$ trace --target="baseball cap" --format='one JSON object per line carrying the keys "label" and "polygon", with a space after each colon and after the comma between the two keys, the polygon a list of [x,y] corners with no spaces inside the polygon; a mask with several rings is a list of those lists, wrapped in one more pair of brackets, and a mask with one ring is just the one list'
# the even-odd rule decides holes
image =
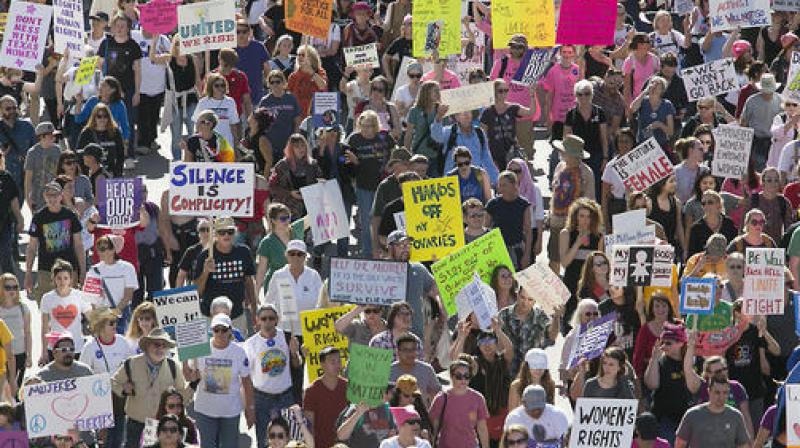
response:
{"label": "baseball cap", "polygon": [[388,235],[387,240],[387,244],[390,245],[397,243],[405,239],[410,239],[404,230],[394,230]]}
{"label": "baseball cap", "polygon": [[94,14],[89,16],[90,21],[91,20],[99,20],[107,22],[109,22],[109,16],[107,13],[103,12],[97,12]]}
{"label": "baseball cap", "polygon": [[220,313],[215,315],[212,319],[210,327],[213,329],[218,326],[224,326],[228,328],[232,328],[232,322],[231,318],[227,315],[223,313]]}
{"label": "baseball cap", "polygon": [[522,397],[522,401],[526,410],[535,410],[544,409],[546,406],[546,393],[543,387],[539,385],[529,385],[524,390]]}
{"label": "baseball cap", "polygon": [[52,122],[47,121],[43,121],[38,124],[35,129],[35,133],[36,137],[48,134],[56,134],[56,129]]}
{"label": "baseball cap", "polygon": [[528,350],[525,356],[525,360],[528,365],[528,369],[548,369],[548,361],[547,356],[544,350],[537,348],[533,348]]}
{"label": "baseball cap", "polygon": [[304,253],[308,253],[306,244],[303,241],[299,240],[290,240],[287,245],[286,247],[286,251],[287,253],[291,251],[300,251]]}
{"label": "baseball cap", "polygon": [[62,187],[59,183],[55,181],[50,181],[52,182],[47,183],[44,188],[44,192],[52,191],[55,192],[59,193],[63,191]]}

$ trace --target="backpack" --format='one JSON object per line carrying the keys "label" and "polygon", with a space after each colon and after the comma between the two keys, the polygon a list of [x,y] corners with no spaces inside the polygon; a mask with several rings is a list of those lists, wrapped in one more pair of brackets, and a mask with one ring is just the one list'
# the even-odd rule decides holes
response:
{"label": "backpack", "polygon": [[[131,372],[131,359],[130,357],[125,360],[123,365],[128,381],[132,384],[134,383]],[[173,381],[176,379],[177,373],[177,366],[174,360],[170,358],[166,358],[167,364],[168,364]]]}
{"label": "backpack", "polygon": [[[453,124],[451,127],[451,132],[447,143],[443,150],[443,155],[446,157],[450,150],[455,147],[457,136],[456,132],[459,124]],[[483,129],[477,126],[473,126],[473,129],[476,133],[479,140],[480,146],[481,153],[486,144],[486,137],[483,131]]]}

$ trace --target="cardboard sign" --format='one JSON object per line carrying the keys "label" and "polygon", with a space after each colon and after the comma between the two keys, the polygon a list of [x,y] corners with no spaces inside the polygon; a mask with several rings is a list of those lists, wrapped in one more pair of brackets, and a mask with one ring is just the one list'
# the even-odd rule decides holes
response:
{"label": "cardboard sign", "polygon": [[177,8],[178,4],[168,0],[151,0],[150,2],[138,5],[140,26],[146,32],[153,34],[168,34],[173,32],[177,26],[178,22]]}
{"label": "cardboard sign", "polygon": [[711,278],[701,278],[689,277],[683,279],[681,283],[680,304],[680,314],[712,314],[714,310],[714,302],[717,285],[717,279]]}
{"label": "cardboard sign", "polygon": [[340,123],[339,116],[340,107],[339,102],[339,92],[315,92],[312,102],[312,120],[314,128],[336,125]]}
{"label": "cardboard sign", "polygon": [[362,68],[374,69],[380,67],[379,59],[377,51],[377,43],[366,44],[366,45],[351,47],[344,47],[343,49],[345,61],[347,67]]}
{"label": "cardboard sign", "polygon": [[577,399],[570,440],[569,448],[631,447],[637,413],[638,401],[633,399],[583,398]]}
{"label": "cardboard sign", "polygon": [[466,111],[470,111],[489,106],[494,103],[494,81],[486,82],[468,85],[452,89],[440,90],[441,102],[449,107],[447,114],[450,115]]}
{"label": "cardboard sign", "polygon": [[796,447],[800,446],[800,431],[798,431],[800,422],[800,384],[786,384],[785,388],[786,428],[786,447]]}
{"label": "cardboard sign", "polygon": [[667,287],[671,286],[672,264],[674,257],[674,247],[667,245],[616,245],[613,252],[612,262],[611,285],[616,286],[658,286]]}
{"label": "cardboard sign", "polygon": [[611,259],[613,255],[613,248],[618,245],[651,245],[656,243],[656,236],[655,225],[649,225],[639,229],[637,229],[626,232],[615,232],[612,234],[604,235],[604,246],[606,255]]}
{"label": "cardboard sign", "polygon": [[156,444],[158,441],[157,428],[158,424],[158,420],[151,418],[145,418],[145,426],[142,435],[142,442],[141,447],[147,447]]}
{"label": "cardboard sign", "polygon": [[775,11],[786,11],[795,12],[800,11],[800,1],[794,0],[773,0],[772,5],[772,9]]}
{"label": "cardboard sign", "polygon": [[171,162],[170,167],[169,204],[169,214],[181,216],[211,216],[252,217],[255,206],[254,197],[254,165],[250,163],[183,162]]}
{"label": "cardboard sign", "polygon": [[30,437],[35,438],[67,434],[70,430],[89,431],[113,427],[114,421],[110,375],[102,374],[28,385],[23,388],[23,398],[27,430]]}
{"label": "cardboard sign", "polygon": [[329,288],[329,293],[331,300],[337,302],[370,305],[390,305],[395,302],[405,300],[408,277],[408,263],[399,261],[379,260],[368,260],[347,258],[331,257]]}
{"label": "cardboard sign", "polygon": [[728,327],[719,330],[709,331],[699,331],[696,336],[695,351],[696,355],[705,357],[719,355],[724,355],[726,351],[738,341],[743,333],[746,329],[748,324],[748,320],[742,320],[735,326],[728,325]]}
{"label": "cardboard sign", "polygon": [[186,55],[204,51],[235,47],[236,43],[235,6],[233,2],[222,0],[209,0],[204,2],[187,4],[178,6],[179,39],[182,53]]}
{"label": "cardboard sign", "polygon": [[53,0],[53,7],[54,21],[53,25],[54,37],[54,51],[62,56],[67,48],[71,57],[79,57],[83,55],[85,36],[83,5],[83,0]]}
{"label": "cardboard sign", "polygon": [[52,6],[22,1],[13,1],[9,7],[7,25],[8,31],[3,34],[2,44],[0,48],[0,66],[20,69],[26,71],[33,72],[43,59],[47,36],[53,11]]}
{"label": "cardboard sign", "polygon": [[529,297],[534,298],[535,302],[541,307],[546,314],[552,315],[557,307],[564,305],[571,295],[571,293],[558,275],[545,263],[541,263],[537,262],[532,264],[524,270],[516,273],[515,277],[520,286],[527,291]]}
{"label": "cardboard sign", "polygon": [[349,237],[349,217],[345,209],[340,187],[336,179],[330,179],[300,188],[301,194],[307,210],[307,215],[311,222],[312,238],[315,246]]}
{"label": "cardboard sign", "polygon": [[733,125],[727,125],[721,124],[712,131],[715,139],[715,149],[712,164],[712,175],[727,178],[741,179],[747,171],[754,132],[753,128],[746,128]]}
{"label": "cardboard sign", "polygon": [[98,224],[102,227],[116,229],[122,229],[138,225],[142,200],[142,180],[139,176],[132,178],[102,178],[98,181],[97,190],[97,207],[100,218]]}
{"label": "cardboard sign", "polygon": [[653,136],[624,155],[617,158],[611,166],[618,175],[627,189],[639,191],[644,190],[673,173],[673,165]]}
{"label": "cardboard sign", "polygon": [[175,338],[178,357],[180,361],[185,361],[191,359],[207,356],[211,354],[209,334],[209,321],[205,318],[199,318],[187,322],[179,323],[174,326]]}
{"label": "cardboard sign", "polygon": [[782,315],[784,311],[784,280],[785,258],[783,248],[746,248],[745,255],[744,287],[742,296],[744,300],[742,312],[747,315]]}
{"label": "cardboard sign", "polygon": [[375,407],[383,404],[389,378],[393,356],[393,351],[389,349],[374,348],[358,344],[351,344],[348,373],[347,400],[352,403],[364,402],[370,407]]}
{"label": "cardboard sign", "polygon": [[800,53],[792,52],[791,56],[789,72],[788,71],[787,81],[782,94],[784,98],[796,101],[800,101]]}
{"label": "cardboard sign", "polygon": [[491,16],[493,49],[505,49],[511,37],[515,34],[524,34],[527,38],[530,47],[553,47],[556,41],[555,28],[555,13],[554,2],[549,0],[494,0],[491,5]]}
{"label": "cardboard sign", "polygon": [[535,82],[539,80],[546,70],[550,65],[557,50],[554,48],[550,49],[546,48],[534,48],[527,50],[522,59],[519,67],[512,78],[512,83],[522,85],[529,87]]}
{"label": "cardboard sign", "polygon": [[74,83],[79,86],[87,85],[93,77],[96,71],[97,65],[99,60],[99,56],[93,56],[89,57],[85,57],[81,59],[80,64],[74,75]]}
{"label": "cardboard sign", "polygon": [[438,26],[438,50],[439,56],[462,54],[461,31],[461,5],[459,0],[438,0],[436,1],[420,1],[412,2],[412,13],[413,17],[412,28],[412,43],[413,57],[425,57],[430,55],[430,51],[425,50],[429,34],[429,28],[433,29],[432,25]]}
{"label": "cardboard sign", "polygon": [[278,292],[278,307],[281,327],[293,334],[300,334],[300,320],[293,285],[287,277],[275,278]]}
{"label": "cardboard sign", "polygon": [[193,285],[184,287],[153,292],[153,302],[156,308],[156,314],[159,325],[163,327],[172,326],[182,323],[204,318],[201,314],[200,307],[200,298],[197,291],[197,287]]}
{"label": "cardboard sign", "polygon": [[285,20],[286,28],[292,31],[322,39],[328,39],[332,17],[333,7],[333,0],[284,0],[285,12]]}
{"label": "cardboard sign", "polygon": [[681,70],[681,77],[684,81],[685,87],[689,101],[696,101],[704,97],[711,96],[716,96],[739,90],[738,80],[733,63],[732,59],[728,58],[714,61],[708,63],[685,68]]}
{"label": "cardboard sign", "polygon": [[560,6],[556,42],[560,44],[589,45],[614,45],[614,40],[616,17],[616,0],[563,0]]}
{"label": "cardboard sign", "polygon": [[304,347],[309,351],[305,359],[309,383],[321,376],[323,372],[320,365],[319,352],[328,345],[340,349],[343,369],[347,362],[349,341],[347,337],[336,331],[333,323],[352,309],[352,304],[338,307],[304,311],[300,313],[301,327]]}
{"label": "cardboard sign", "polygon": [[731,30],[739,28],[748,28],[769,26],[771,21],[770,6],[770,0],[752,0],[741,2],[734,2],[726,0],[709,0],[709,22],[713,31],[720,31]]}
{"label": "cardboard sign", "polygon": [[613,331],[617,318],[616,311],[606,315],[585,324],[581,324],[573,347],[569,359],[568,368],[570,369],[578,365],[581,359],[589,361],[601,356],[607,345],[608,339]]}
{"label": "cardboard sign", "polygon": [[492,288],[481,280],[477,273],[475,273],[472,281],[463,288],[456,297],[456,304],[459,316],[459,320],[464,320],[473,312],[480,328],[485,331],[491,331],[492,318],[498,314],[496,295]]}
{"label": "cardboard sign", "polygon": [[513,274],[514,268],[499,229],[496,228],[432,265],[432,271],[438,286],[440,294],[448,315],[452,315],[457,311],[454,299],[458,292],[471,281],[473,272],[478,272],[484,282],[489,283],[492,275],[497,266],[506,266]]}
{"label": "cardboard sign", "polygon": [[407,224],[407,234],[413,238],[411,245],[411,261],[417,261],[439,260],[464,245],[463,220],[461,209],[461,201],[459,183],[457,176],[447,177],[408,182],[401,184]]}

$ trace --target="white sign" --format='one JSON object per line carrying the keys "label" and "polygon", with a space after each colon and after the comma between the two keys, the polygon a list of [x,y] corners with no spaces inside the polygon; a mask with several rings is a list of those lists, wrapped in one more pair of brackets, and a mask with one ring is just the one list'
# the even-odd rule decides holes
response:
{"label": "white sign", "polygon": [[330,274],[329,284],[331,301],[369,305],[390,305],[395,302],[406,300],[406,291],[408,279],[408,262],[381,260],[369,260],[331,257]]}
{"label": "white sign", "polygon": [[791,52],[791,61],[786,84],[782,93],[785,98],[789,98],[795,101],[800,101],[800,52]]}
{"label": "white sign", "polygon": [[618,448],[631,446],[637,413],[638,401],[633,399],[583,398],[577,399],[570,440],[569,448]]}
{"label": "white sign", "polygon": [[747,128],[731,125],[721,124],[712,131],[715,139],[715,149],[712,164],[712,175],[727,178],[741,179],[747,171],[754,133],[753,128]]}
{"label": "white sign", "polygon": [[379,59],[377,49],[377,43],[373,43],[352,47],[344,47],[343,50],[345,58],[345,62],[347,67],[372,69],[380,67]]}
{"label": "white sign", "polygon": [[785,258],[783,248],[746,248],[745,255],[744,287],[742,296],[744,300],[742,312],[747,315],[782,315],[784,311],[784,280]]}
{"label": "white sign", "polygon": [[13,1],[9,8],[7,20],[0,50],[0,66],[20,69],[33,72],[36,66],[42,64],[52,13],[52,6],[22,1]]}
{"label": "white sign", "polygon": [[672,264],[674,257],[674,247],[669,245],[616,245],[613,250],[611,280],[611,286],[662,286],[667,287],[671,286],[672,274]]}
{"label": "white sign", "polygon": [[460,112],[469,111],[489,106],[494,103],[494,81],[479,83],[464,86],[453,89],[442,90],[440,94],[442,104],[449,106],[448,115],[456,114]]}
{"label": "white sign", "polygon": [[769,26],[771,21],[770,6],[770,0],[757,0],[737,1],[737,2],[726,0],[709,0],[709,18],[711,27],[713,31],[720,31],[731,30],[739,28],[748,28]]}
{"label": "white sign", "polygon": [[254,165],[249,163],[185,162],[171,162],[170,167],[169,204],[169,213],[178,216],[189,216],[218,217],[222,216],[241,217],[252,217],[255,206],[254,185]]}
{"label": "white sign", "polygon": [[280,312],[280,317],[281,327],[295,335],[300,335],[300,324],[297,306],[297,302],[295,298],[293,286],[288,278],[279,278],[277,282],[279,301],[278,307]]}
{"label": "white sign", "polygon": [[612,216],[612,225],[615,232],[626,232],[644,227],[646,222],[646,210],[642,208],[619,213]]}
{"label": "white sign", "polygon": [[696,101],[704,97],[711,96],[716,96],[739,90],[740,88],[732,59],[728,58],[713,61],[708,63],[685,68],[681,70],[681,76],[684,81],[686,91],[689,101]]}
{"label": "white sign", "polygon": [[786,429],[786,447],[800,446],[800,432],[796,431],[794,426],[800,423],[800,384],[791,384],[787,383],[785,389]]}
{"label": "white sign", "polygon": [[406,212],[402,211],[400,212],[396,212],[393,214],[396,230],[400,230],[405,231],[406,229],[406,222],[405,213]]}
{"label": "white sign", "polygon": [[156,313],[159,325],[163,327],[170,326],[203,318],[200,311],[200,298],[198,294],[196,285],[172,289],[159,291],[153,293],[153,302],[156,308]]}
{"label": "white sign", "polygon": [[466,285],[455,298],[459,316],[459,320],[463,320],[467,318],[470,313],[474,313],[478,324],[481,329],[487,331],[491,330],[492,318],[498,314],[496,295],[493,289],[481,280],[476,272],[473,276],[473,281]]}
{"label": "white sign", "polygon": [[624,155],[616,159],[612,167],[628,190],[642,191],[672,174],[674,167],[653,136]]}
{"label": "white sign", "polygon": [[83,50],[85,39],[83,5],[83,0],[53,0],[54,24],[53,28],[54,32],[54,49],[57,54],[64,54],[65,49],[69,49],[71,58],[83,56]]}
{"label": "white sign", "polygon": [[97,430],[114,426],[111,383],[109,373],[28,385],[24,387],[23,396],[27,431],[32,438],[46,437],[67,434],[70,430],[89,431]]}
{"label": "white sign", "polygon": [[213,50],[225,48],[232,48],[236,46],[235,6],[233,2],[222,0],[211,0],[202,2],[187,4],[178,6],[178,33],[182,54],[191,54],[208,50]]}
{"label": "white sign", "polygon": [[617,245],[651,245],[656,243],[656,236],[655,225],[649,225],[638,229],[633,229],[621,232],[617,232],[615,227],[614,234],[604,235],[604,246],[606,255],[611,259],[613,258],[613,248]]}
{"label": "white sign", "polygon": [[797,0],[773,0],[772,7],[773,11],[788,11],[795,12],[800,11],[800,2]]}
{"label": "white sign", "polygon": [[307,210],[307,215],[310,220],[313,242],[316,247],[327,242],[349,237],[349,218],[346,212],[340,188],[337,180],[331,179],[300,188],[301,194]]}
{"label": "white sign", "polygon": [[564,305],[571,295],[571,293],[558,275],[553,272],[548,265],[536,262],[532,264],[526,269],[515,274],[515,278],[522,288],[526,290],[529,297],[533,298],[546,314],[552,315],[557,307]]}

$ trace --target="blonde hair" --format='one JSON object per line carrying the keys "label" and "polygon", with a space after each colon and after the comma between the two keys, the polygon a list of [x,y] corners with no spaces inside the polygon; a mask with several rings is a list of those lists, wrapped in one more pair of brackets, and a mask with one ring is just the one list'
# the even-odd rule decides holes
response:
{"label": "blonde hair", "polygon": [[158,328],[158,323],[155,305],[151,302],[141,302],[134,310],[132,314],[131,319],[126,336],[127,338],[137,340],[144,336],[138,324],[138,319],[145,314],[152,314],[154,320],[154,324],[153,328]]}
{"label": "blonde hair", "polygon": [[[7,281],[12,280],[17,284],[18,290],[20,285],[20,284],[16,276],[10,273],[3,273],[0,277],[0,283],[3,287],[1,293],[4,300],[7,296],[4,286]],[[16,305],[20,303],[20,296],[19,290],[13,300],[13,304]]]}
{"label": "blonde hair", "polygon": [[432,100],[433,91],[440,88],[439,83],[433,80],[423,82],[420,86],[415,104],[414,106],[426,111],[433,107],[434,103],[433,98]]}
{"label": "blonde hair", "polygon": [[225,95],[227,95],[229,87],[228,83],[224,76],[218,73],[209,73],[206,78],[205,90],[204,92],[207,97],[211,98],[213,95],[213,87],[214,83],[218,80],[222,80],[225,84]]}
{"label": "blonde hair", "polygon": [[[309,45],[305,44],[299,46],[297,50],[298,53],[302,51],[305,51],[305,56],[310,62],[312,70],[315,73],[320,72],[321,62],[319,54],[315,48]],[[300,71],[300,64],[295,63],[295,72]]]}
{"label": "blonde hair", "polygon": [[380,123],[378,114],[374,111],[370,110],[366,110],[361,113],[357,119],[356,124],[356,128],[359,133],[361,132],[361,128],[365,122],[371,122],[375,127],[377,132],[380,128]]}

